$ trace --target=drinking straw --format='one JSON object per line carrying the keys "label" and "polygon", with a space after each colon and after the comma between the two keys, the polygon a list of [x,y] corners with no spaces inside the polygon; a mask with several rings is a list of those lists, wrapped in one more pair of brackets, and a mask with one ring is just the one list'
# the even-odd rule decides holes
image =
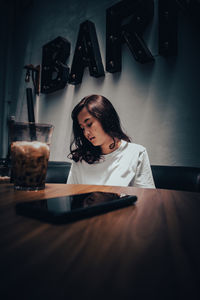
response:
{"label": "drinking straw", "polygon": [[30,88],[26,88],[27,102],[28,114],[28,118],[29,122],[35,123],[34,109],[33,104],[32,89]]}
{"label": "drinking straw", "polygon": [[31,141],[37,140],[36,139],[36,131],[35,120],[34,111],[33,102],[32,89],[30,88],[26,88],[27,102],[28,114],[28,118],[30,125],[29,123],[30,133]]}

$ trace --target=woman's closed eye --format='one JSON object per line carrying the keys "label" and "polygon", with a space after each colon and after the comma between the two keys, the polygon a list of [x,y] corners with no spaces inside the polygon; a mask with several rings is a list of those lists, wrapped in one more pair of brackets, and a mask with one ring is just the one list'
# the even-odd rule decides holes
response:
{"label": "woman's closed eye", "polygon": [[92,121],[91,123],[88,123],[87,126],[89,129],[92,125]]}
{"label": "woman's closed eye", "polygon": [[[86,123],[86,127],[89,128],[92,126],[92,122],[87,124]],[[85,131],[85,127],[80,127],[82,128],[80,129],[84,132]]]}

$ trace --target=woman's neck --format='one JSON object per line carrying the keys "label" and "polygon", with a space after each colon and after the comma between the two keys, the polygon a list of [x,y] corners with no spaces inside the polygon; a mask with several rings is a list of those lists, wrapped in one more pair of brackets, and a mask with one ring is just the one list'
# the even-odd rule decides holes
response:
{"label": "woman's neck", "polygon": [[121,144],[121,140],[117,139],[119,138],[114,138],[113,140],[112,138],[110,142],[106,144],[101,146],[102,154],[105,155],[113,152],[119,148]]}

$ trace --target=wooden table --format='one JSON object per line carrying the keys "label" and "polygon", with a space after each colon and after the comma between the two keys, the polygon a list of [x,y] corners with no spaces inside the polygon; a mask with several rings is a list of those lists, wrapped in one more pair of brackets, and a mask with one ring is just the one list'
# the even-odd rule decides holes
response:
{"label": "wooden table", "polygon": [[[1,299],[71,299],[157,299],[163,300],[180,299],[200,299],[200,198],[200,194],[165,190],[79,185],[53,184],[47,184],[44,191],[34,192],[14,191],[12,184],[0,184],[0,271]],[[20,202],[66,195],[72,193],[80,193],[89,191],[100,191],[123,192],[138,195],[138,200],[135,205],[87,219],[64,225],[53,225],[16,215],[15,210],[15,204]]]}

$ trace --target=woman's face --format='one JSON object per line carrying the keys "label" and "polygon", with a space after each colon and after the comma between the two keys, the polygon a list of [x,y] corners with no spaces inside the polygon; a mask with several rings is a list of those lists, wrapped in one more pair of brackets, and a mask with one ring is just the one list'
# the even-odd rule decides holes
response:
{"label": "woman's face", "polygon": [[113,141],[111,137],[104,131],[100,122],[94,117],[89,113],[86,107],[84,107],[80,112],[78,115],[78,122],[83,131],[83,133],[85,137],[89,141],[95,146],[100,146],[103,153],[103,149],[106,149]]}

